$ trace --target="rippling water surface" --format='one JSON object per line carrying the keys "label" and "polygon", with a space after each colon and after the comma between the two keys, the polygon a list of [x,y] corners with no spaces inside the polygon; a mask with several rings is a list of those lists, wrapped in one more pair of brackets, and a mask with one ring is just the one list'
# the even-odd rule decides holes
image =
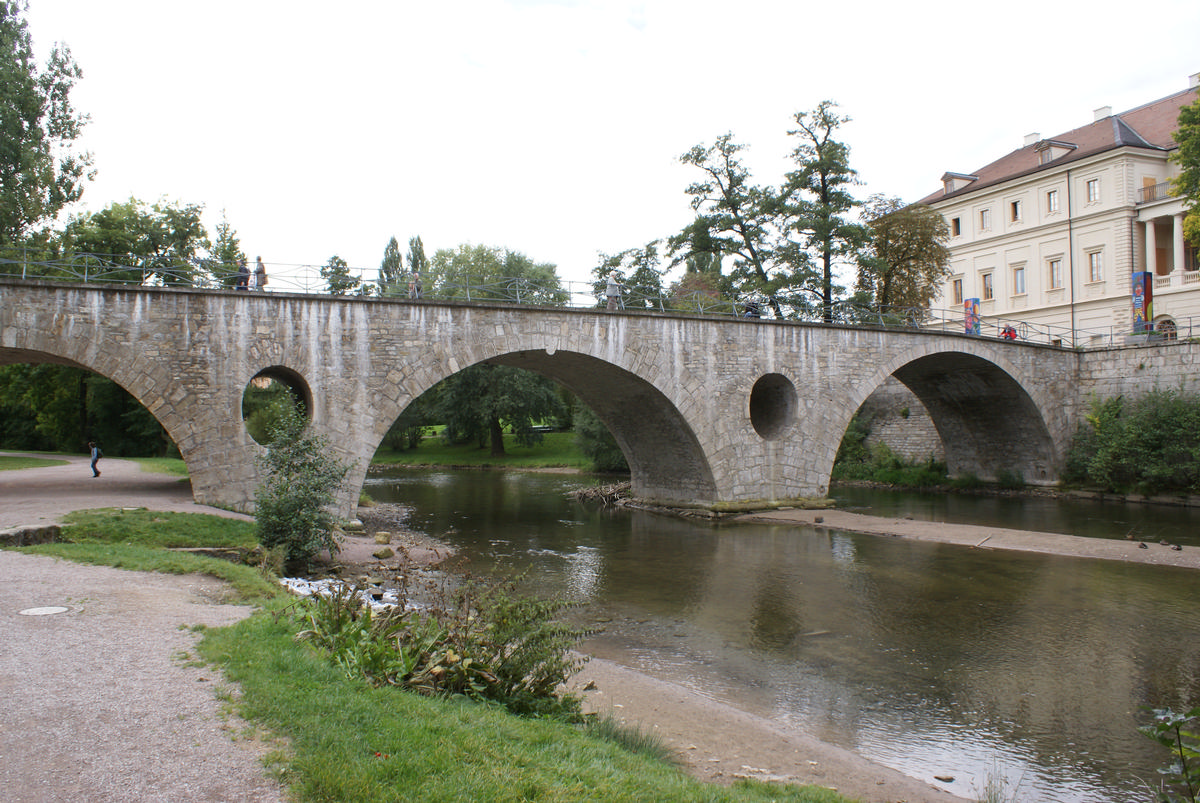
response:
{"label": "rippling water surface", "polygon": [[[373,498],[413,505],[412,527],[449,541],[479,569],[527,570],[538,590],[565,594],[583,603],[584,619],[604,629],[588,645],[589,650],[818,736],[966,797],[979,797],[986,779],[1005,777],[1025,801],[1127,802],[1151,800],[1142,780],[1152,783],[1168,755],[1134,729],[1149,718],[1143,708],[1200,704],[1200,623],[1195,615],[1198,573],[1183,570],[982,550],[786,525],[715,525],[631,511],[604,510],[572,502],[565,492],[584,481],[572,476],[509,472],[425,471],[402,471],[369,480]],[[1053,513],[1064,521],[1110,520],[1101,537],[1123,537],[1129,526],[1180,540],[1195,529],[1190,510],[1175,518],[1169,535],[1155,507],[1113,512],[1086,506]],[[1015,526],[1012,517],[1055,521],[1039,499],[1032,514],[1019,499],[995,521],[997,505],[985,500],[976,510],[976,523]],[[876,500],[882,515],[944,516],[945,504],[883,495]],[[871,512],[870,496],[855,491],[854,508]],[[937,783],[933,775],[953,775],[954,783]],[[956,500],[954,515],[972,515]]]}

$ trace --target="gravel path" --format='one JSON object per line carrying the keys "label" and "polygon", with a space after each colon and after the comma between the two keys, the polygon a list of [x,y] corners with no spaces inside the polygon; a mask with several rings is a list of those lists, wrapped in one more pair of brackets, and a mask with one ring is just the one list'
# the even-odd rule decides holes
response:
{"label": "gravel path", "polygon": [[[197,638],[191,625],[225,626],[250,614],[251,607],[224,604],[225,585],[214,578],[131,572],[0,550],[0,745],[0,798],[8,803],[58,801],[283,801],[279,784],[267,777],[260,759],[270,748],[227,711],[218,696],[222,678],[210,668],[187,666]],[[100,478],[93,478],[86,458],[77,458],[62,466],[0,471],[0,528],[53,523],[72,510],[106,507],[134,507],[250,518],[193,503],[188,485],[177,477],[143,472],[135,462],[103,458]],[[65,606],[65,612],[25,616],[24,610]]]}
{"label": "gravel path", "polygon": [[[215,579],[194,576],[180,577],[80,565],[45,557],[0,550],[0,687],[5,702],[0,710],[0,795],[6,801],[283,801],[279,786],[267,777],[259,759],[271,746],[246,736],[244,724],[226,715],[216,693],[222,681],[212,669],[185,665],[197,639],[190,625],[225,626],[248,615],[251,608],[220,603],[224,585]],[[22,610],[63,606],[65,612],[26,616]]]}

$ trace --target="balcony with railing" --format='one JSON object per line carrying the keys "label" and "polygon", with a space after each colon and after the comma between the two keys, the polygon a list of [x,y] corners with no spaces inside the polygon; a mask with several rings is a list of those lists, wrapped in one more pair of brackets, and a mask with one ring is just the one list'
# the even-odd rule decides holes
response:
{"label": "balcony with railing", "polygon": [[1173,196],[1172,185],[1171,181],[1167,181],[1141,188],[1138,192],[1136,204],[1140,205],[1143,204],[1166,199]]}

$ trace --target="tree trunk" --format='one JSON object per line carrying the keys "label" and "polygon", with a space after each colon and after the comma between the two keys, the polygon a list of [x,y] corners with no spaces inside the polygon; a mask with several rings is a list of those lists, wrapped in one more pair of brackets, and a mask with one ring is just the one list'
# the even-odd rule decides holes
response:
{"label": "tree trunk", "polygon": [[492,418],[489,424],[490,437],[491,443],[491,457],[498,457],[506,455],[503,440],[503,430],[500,422],[498,418]]}

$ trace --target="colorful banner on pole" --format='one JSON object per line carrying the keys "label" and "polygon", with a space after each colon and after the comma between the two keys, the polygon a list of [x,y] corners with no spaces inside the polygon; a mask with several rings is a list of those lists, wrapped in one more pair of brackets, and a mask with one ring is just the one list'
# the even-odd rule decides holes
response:
{"label": "colorful banner on pole", "polygon": [[965,330],[966,334],[972,334],[976,335],[980,334],[980,301],[977,297],[964,300],[964,314]]}
{"label": "colorful banner on pole", "polygon": [[1132,287],[1131,291],[1132,307],[1133,333],[1138,334],[1153,332],[1153,310],[1152,305],[1153,283],[1153,274],[1142,271],[1132,273]]}

